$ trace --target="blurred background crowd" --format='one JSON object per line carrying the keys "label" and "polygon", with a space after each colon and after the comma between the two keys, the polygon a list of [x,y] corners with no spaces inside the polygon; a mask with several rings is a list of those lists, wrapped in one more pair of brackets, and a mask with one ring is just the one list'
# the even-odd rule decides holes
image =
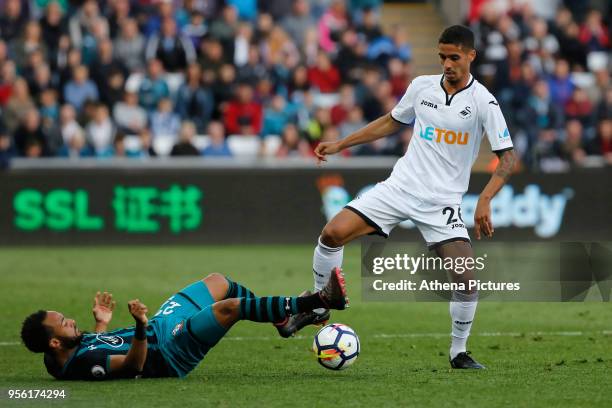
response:
{"label": "blurred background crowd", "polygon": [[[235,156],[310,157],[316,143],[341,139],[393,108],[415,75],[412,41],[404,24],[382,26],[382,0],[109,0],[105,1],[33,0],[0,0],[0,162],[5,164],[13,157],[126,157],[179,156],[229,157]],[[611,47],[609,9],[588,1],[471,1],[465,21],[475,32],[479,54],[472,73],[498,97],[524,167],[536,171],[564,171],[575,166],[612,165],[612,85],[610,81]],[[410,127],[393,136],[343,153],[347,156],[402,155],[411,139]],[[431,53],[435,53],[437,36],[431,36]]]}

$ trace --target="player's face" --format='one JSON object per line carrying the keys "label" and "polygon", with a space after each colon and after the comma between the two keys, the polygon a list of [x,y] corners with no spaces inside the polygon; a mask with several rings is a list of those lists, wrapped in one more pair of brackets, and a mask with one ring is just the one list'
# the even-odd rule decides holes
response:
{"label": "player's face", "polygon": [[59,339],[74,339],[81,335],[81,333],[76,324],[75,320],[67,318],[62,314],[58,312],[54,311],[48,311],[45,319],[42,323],[52,328],[53,332],[53,337],[57,337]]}
{"label": "player's face", "polygon": [[460,46],[452,44],[443,44],[441,43],[438,45],[440,62],[443,68],[445,79],[451,84],[459,83],[469,75],[470,64],[474,59],[476,54],[475,50],[471,49],[467,50]]}

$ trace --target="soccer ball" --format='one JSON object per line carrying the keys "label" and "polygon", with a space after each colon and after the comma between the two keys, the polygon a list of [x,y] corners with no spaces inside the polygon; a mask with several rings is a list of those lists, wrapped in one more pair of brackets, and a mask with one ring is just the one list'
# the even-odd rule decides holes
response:
{"label": "soccer ball", "polygon": [[323,367],[334,370],[344,370],[355,362],[360,352],[360,343],[357,335],[351,327],[338,323],[327,325],[318,331],[314,338],[313,346],[313,350],[316,354],[318,361]]}

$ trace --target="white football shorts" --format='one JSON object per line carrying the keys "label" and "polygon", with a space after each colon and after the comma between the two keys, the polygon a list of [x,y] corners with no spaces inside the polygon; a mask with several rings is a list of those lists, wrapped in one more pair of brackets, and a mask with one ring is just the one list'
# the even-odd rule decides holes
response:
{"label": "white football shorts", "polygon": [[400,223],[409,219],[415,223],[430,250],[444,243],[454,241],[463,241],[470,242],[469,235],[461,216],[460,205],[456,204],[450,205],[426,202],[412,195],[400,188],[385,181],[377,184],[371,189],[348,203],[345,207],[363,218],[366,223],[376,229],[375,233],[386,238],[393,229]]}

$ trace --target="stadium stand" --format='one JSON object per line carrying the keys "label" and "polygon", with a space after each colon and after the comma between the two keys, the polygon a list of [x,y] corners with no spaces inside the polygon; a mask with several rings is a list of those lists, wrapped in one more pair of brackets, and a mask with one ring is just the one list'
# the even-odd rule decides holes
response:
{"label": "stadium stand", "polygon": [[[383,4],[382,0],[312,0],[241,2],[237,1],[160,0],[52,1],[0,0],[0,162],[7,163],[12,157],[147,157],[183,154],[229,157],[309,157],[311,148],[321,141],[342,137],[392,108],[415,75],[439,72],[435,50],[437,36],[445,24],[435,6],[442,1],[422,4]],[[524,168],[536,171],[565,171],[574,167],[612,165],[612,101],[609,4],[601,1],[506,1],[474,0],[467,2],[465,21],[477,34],[479,56],[472,73],[495,94],[504,111]],[[401,155],[411,135],[408,130],[375,144],[346,152],[346,156]],[[476,167],[485,171],[494,159],[484,146]],[[178,136],[187,123],[196,130]]]}

